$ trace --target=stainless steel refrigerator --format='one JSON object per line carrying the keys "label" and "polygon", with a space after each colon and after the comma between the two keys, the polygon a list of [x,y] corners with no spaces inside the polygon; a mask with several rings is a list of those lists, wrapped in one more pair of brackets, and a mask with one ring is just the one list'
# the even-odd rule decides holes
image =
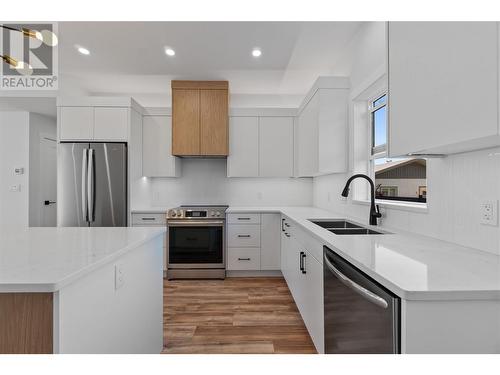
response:
{"label": "stainless steel refrigerator", "polygon": [[127,226],[127,146],[123,143],[59,143],[58,184],[58,226],[71,227],[114,227]]}

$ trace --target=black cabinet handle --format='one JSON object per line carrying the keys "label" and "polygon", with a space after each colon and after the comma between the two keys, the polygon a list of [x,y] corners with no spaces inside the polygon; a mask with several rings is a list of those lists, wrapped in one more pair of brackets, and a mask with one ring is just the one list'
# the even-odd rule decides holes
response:
{"label": "black cabinet handle", "polygon": [[252,236],[248,235],[238,235],[239,238],[249,238]]}
{"label": "black cabinet handle", "polygon": [[306,256],[307,256],[303,251],[302,253],[302,270],[301,270],[303,274],[306,274]]}
{"label": "black cabinet handle", "polygon": [[48,206],[48,205],[57,203],[55,201],[45,200],[44,203],[44,205]]}
{"label": "black cabinet handle", "polygon": [[241,220],[250,220],[250,218],[248,217],[239,217],[236,219]]}
{"label": "black cabinet handle", "polygon": [[243,261],[249,261],[252,259],[250,258],[238,258],[238,260]]}
{"label": "black cabinet handle", "polygon": [[303,258],[304,252],[301,251],[299,254],[299,267],[300,271],[304,272],[303,263]]}
{"label": "black cabinet handle", "polygon": [[282,232],[284,232],[285,231],[284,226],[285,219],[284,218],[280,219],[282,220],[281,225]]}
{"label": "black cabinet handle", "polygon": [[290,237],[290,234],[286,232],[285,233],[284,232],[285,236]]}
{"label": "black cabinet handle", "polygon": [[141,220],[146,221],[153,221],[156,219],[153,217],[144,217],[142,218],[141,219]]}

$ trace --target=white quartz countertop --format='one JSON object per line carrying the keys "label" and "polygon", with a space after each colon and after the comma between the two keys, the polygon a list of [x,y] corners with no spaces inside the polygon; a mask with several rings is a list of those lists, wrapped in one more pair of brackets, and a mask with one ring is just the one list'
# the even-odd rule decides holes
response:
{"label": "white quartz countertop", "polygon": [[0,230],[0,292],[54,292],[77,279],[108,263],[113,261],[157,236],[163,235],[165,228],[132,227],[110,228],[80,228],[66,227],[64,228],[42,228],[4,229]]}
{"label": "white quartz countertop", "polygon": [[[418,300],[500,299],[500,256],[427,237],[409,233],[382,226],[372,228],[392,232],[384,235],[336,235],[310,222],[309,219],[350,219],[342,215],[314,207],[230,207],[226,213],[281,213],[297,224],[321,242],[403,299]],[[311,254],[322,264],[322,254]],[[351,219],[356,223],[360,220]]]}

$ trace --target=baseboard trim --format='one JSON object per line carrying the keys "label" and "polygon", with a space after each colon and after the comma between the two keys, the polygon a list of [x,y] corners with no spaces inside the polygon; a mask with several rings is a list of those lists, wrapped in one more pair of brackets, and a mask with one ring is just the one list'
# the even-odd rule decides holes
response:
{"label": "baseboard trim", "polygon": [[263,271],[256,270],[252,271],[242,270],[226,270],[226,277],[278,277],[282,277],[282,274],[280,270],[261,270]]}

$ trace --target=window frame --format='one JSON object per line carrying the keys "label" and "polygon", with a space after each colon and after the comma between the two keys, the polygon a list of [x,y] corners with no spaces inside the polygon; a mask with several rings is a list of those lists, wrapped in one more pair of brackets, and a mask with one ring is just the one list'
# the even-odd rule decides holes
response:
{"label": "window frame", "polygon": [[[369,114],[368,118],[369,134],[368,141],[369,153],[368,167],[369,175],[375,183],[376,179],[375,174],[375,159],[388,158],[388,118],[386,118],[386,143],[378,146],[374,146],[375,129],[374,118],[374,112],[383,107],[387,108],[388,102],[388,90],[385,89],[370,97],[371,98],[367,101]],[[385,199],[377,198],[376,203],[393,207],[391,206],[414,208],[420,208],[427,209],[427,202],[417,202],[409,200],[398,200],[396,196],[390,199]],[[374,107],[374,102],[385,96],[386,98],[385,102]],[[418,157],[409,157],[404,158],[408,160],[415,159],[422,159]],[[428,188],[426,183],[426,193]]]}
{"label": "window frame", "polygon": [[[372,157],[379,155],[379,156],[374,158],[379,158],[387,154],[387,144],[388,136],[387,138],[388,128],[388,123],[386,120],[386,143],[381,145],[375,146],[375,127],[374,118],[375,112],[384,107],[386,107],[386,114],[387,112],[388,92],[385,90],[370,98],[368,102],[369,119],[370,133],[370,154]],[[385,95],[386,99],[384,103],[374,106],[374,103],[378,100],[384,97]]]}

